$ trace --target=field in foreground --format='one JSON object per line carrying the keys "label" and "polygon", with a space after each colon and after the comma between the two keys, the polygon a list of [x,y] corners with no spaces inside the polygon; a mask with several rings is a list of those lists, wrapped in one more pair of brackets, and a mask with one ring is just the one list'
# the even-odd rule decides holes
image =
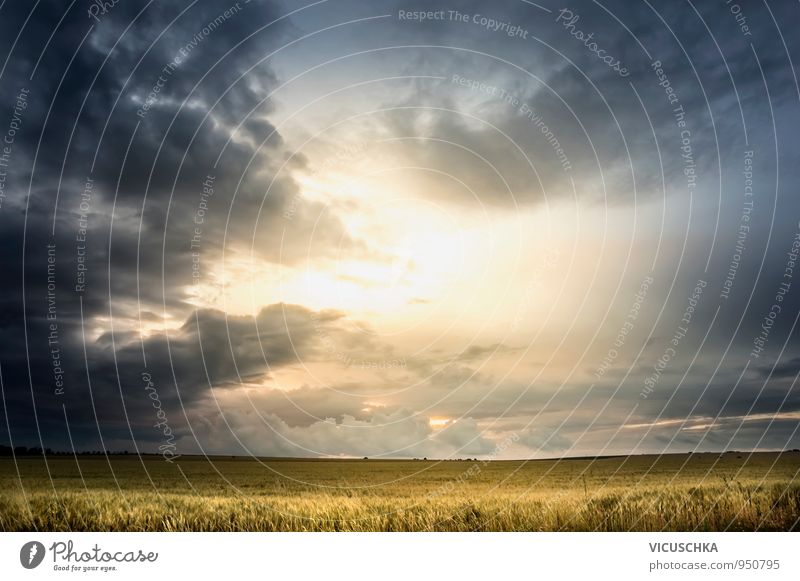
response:
{"label": "field in foreground", "polygon": [[158,457],[114,456],[48,457],[47,464],[40,458],[0,459],[0,530],[97,531],[505,531],[800,530],[800,452],[743,454],[739,453],[618,457],[614,458],[492,462],[462,461],[318,460],[219,458],[183,458],[171,464]]}

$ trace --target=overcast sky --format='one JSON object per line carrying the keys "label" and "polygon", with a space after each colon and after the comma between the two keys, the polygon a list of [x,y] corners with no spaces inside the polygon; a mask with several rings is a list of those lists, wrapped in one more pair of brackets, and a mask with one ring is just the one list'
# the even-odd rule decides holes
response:
{"label": "overcast sky", "polygon": [[0,4],[0,367],[3,410],[0,443],[70,449],[283,456],[466,457],[500,458],[800,447],[800,354],[798,350],[800,214],[800,90],[794,66],[800,61],[799,5],[788,2],[494,2],[205,0],[89,2],[9,0]]}

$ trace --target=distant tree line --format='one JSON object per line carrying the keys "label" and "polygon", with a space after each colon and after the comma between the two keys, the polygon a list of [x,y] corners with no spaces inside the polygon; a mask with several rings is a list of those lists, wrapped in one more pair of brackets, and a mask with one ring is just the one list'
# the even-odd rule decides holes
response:
{"label": "distant tree line", "polygon": [[117,452],[99,450],[91,451],[67,452],[69,451],[55,451],[49,448],[31,447],[19,446],[14,448],[4,445],[0,445],[0,457],[23,456],[43,456],[76,455],[74,454],[85,455],[94,455],[117,454],[125,455],[129,454],[128,450]]}

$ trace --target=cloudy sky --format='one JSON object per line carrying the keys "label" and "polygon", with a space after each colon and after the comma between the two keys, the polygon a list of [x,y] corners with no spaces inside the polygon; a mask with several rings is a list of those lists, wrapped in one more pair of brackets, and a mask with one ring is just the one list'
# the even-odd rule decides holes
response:
{"label": "cloudy sky", "polygon": [[3,410],[0,443],[73,449],[280,456],[460,457],[515,458],[702,450],[800,448],[800,354],[798,350],[800,214],[800,90],[794,66],[800,61],[800,40],[789,25],[800,17],[797,3],[529,1],[171,1],[7,0],[0,3],[0,372]]}

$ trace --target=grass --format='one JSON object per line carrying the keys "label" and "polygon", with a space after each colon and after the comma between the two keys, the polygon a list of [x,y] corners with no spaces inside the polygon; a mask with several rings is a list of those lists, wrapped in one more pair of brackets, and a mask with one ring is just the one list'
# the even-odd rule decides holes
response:
{"label": "grass", "polygon": [[117,456],[49,457],[46,465],[42,458],[0,458],[0,531],[526,531],[641,531],[800,530],[800,452],[746,454],[742,453],[617,457],[612,458],[522,461],[441,461],[249,459],[241,458],[183,458],[171,464],[158,457]]}

